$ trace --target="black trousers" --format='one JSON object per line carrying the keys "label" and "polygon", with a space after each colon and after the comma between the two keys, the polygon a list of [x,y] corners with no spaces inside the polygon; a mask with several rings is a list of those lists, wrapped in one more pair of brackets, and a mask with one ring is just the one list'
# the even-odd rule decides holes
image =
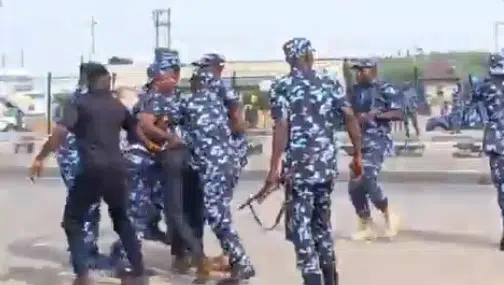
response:
{"label": "black trousers", "polygon": [[82,276],[88,274],[88,252],[84,240],[85,234],[83,230],[86,215],[91,205],[95,203],[100,202],[102,198],[108,206],[108,210],[112,221],[114,231],[118,234],[126,252],[129,261],[132,266],[134,276],[140,276],[144,274],[144,266],[140,243],[138,239],[133,226],[127,215],[128,202],[127,201],[126,172],[122,164],[115,167],[82,167],[77,173],[75,178],[74,187],[70,189],[64,211],[62,227],[63,226],[68,241],[74,273],[78,276]]}
{"label": "black trousers", "polygon": [[[185,167],[182,172],[183,190],[183,211],[194,234],[200,244],[202,249],[204,248],[203,243],[204,223],[203,194],[198,173],[189,167]],[[175,231],[172,236],[171,254],[177,257],[184,257],[189,249],[190,251],[190,246],[184,242],[183,238],[178,234]]]}
{"label": "black trousers", "polygon": [[192,256],[198,259],[204,257],[201,239],[193,230],[184,210],[184,195],[183,176],[184,168],[187,164],[188,155],[187,150],[183,149],[168,150],[164,151],[159,154],[159,158],[162,168],[162,176],[161,180],[162,186],[164,206],[164,213],[168,223],[170,231],[174,237],[176,234],[179,241],[183,243],[190,251]]}

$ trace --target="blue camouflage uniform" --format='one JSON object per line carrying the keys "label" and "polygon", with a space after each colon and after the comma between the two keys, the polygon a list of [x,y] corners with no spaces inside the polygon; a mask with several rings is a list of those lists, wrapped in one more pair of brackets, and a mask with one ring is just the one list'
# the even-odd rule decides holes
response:
{"label": "blue camouflage uniform", "polygon": [[[385,212],[388,206],[388,200],[378,182],[378,177],[385,157],[393,142],[391,134],[390,120],[375,119],[362,124],[362,156],[364,171],[365,171],[361,180],[349,182],[349,193],[354,207],[358,216],[362,219],[369,219],[371,214],[368,200],[368,196],[371,201],[380,211]],[[369,83],[362,83],[354,85],[354,94],[351,99],[352,106],[356,114],[369,112],[373,110],[378,110],[381,112],[386,112],[394,110],[404,110],[402,94],[390,84],[382,81],[374,81]],[[375,67],[376,63],[370,60],[363,60],[353,68],[370,68]]]}
{"label": "blue camouflage uniform", "polygon": [[[237,175],[235,178],[235,184],[239,183],[238,182],[241,171],[248,163],[247,153],[248,145],[247,137],[246,133],[241,133],[239,134],[233,134],[231,142],[237,152],[238,158],[238,168]],[[221,78],[216,78],[212,82],[212,87],[216,90],[214,90],[224,102],[224,103],[228,110],[239,105],[239,96],[233,89],[228,87]],[[192,65],[205,70],[205,69],[214,65],[225,65],[225,59],[221,54],[210,53],[205,55],[197,61],[192,63]]]}
{"label": "blue camouflage uniform", "polygon": [[[504,55],[502,52],[497,54],[492,54],[489,59],[489,71],[490,77],[480,89],[480,100],[484,103],[487,113],[489,121],[487,122],[484,130],[483,151],[488,155],[489,159],[492,181],[497,191],[497,199],[501,214],[504,231]],[[504,250],[504,236],[501,242],[501,250]]]}
{"label": "blue camouflage uniform", "polygon": [[288,141],[283,162],[283,172],[286,177],[287,191],[292,191],[292,201],[289,207],[291,215],[289,225],[291,229],[290,238],[295,247],[297,258],[297,264],[307,285],[321,284],[321,273],[326,280],[325,268],[333,268],[335,260],[333,245],[331,222],[331,194],[333,190],[333,181],[337,176],[337,151],[335,143],[335,135],[342,121],[341,108],[350,106],[339,84],[322,73],[311,70],[303,70],[296,67],[297,60],[312,50],[311,42],[304,38],[295,38],[284,44],[284,50],[287,62],[291,65],[292,70],[289,74],[274,81],[269,94],[272,119],[276,121],[281,120],[287,121],[289,125]]}
{"label": "blue camouflage uniform", "polygon": [[201,69],[197,69],[193,83],[199,85],[195,93],[182,96],[178,105],[178,110],[172,109],[170,117],[185,122],[182,126],[182,135],[184,144],[188,147],[192,154],[190,161],[191,167],[198,172],[203,190],[204,200],[204,218],[218,239],[225,254],[229,257],[230,263],[233,267],[241,272],[250,272],[254,270],[237,233],[232,224],[230,204],[233,196],[238,157],[231,139],[230,123],[226,106],[217,91],[212,73]]}
{"label": "blue camouflage uniform", "polygon": [[[73,187],[76,173],[79,161],[79,156],[77,148],[75,135],[69,132],[65,141],[58,149],[56,153],[58,166],[59,166],[62,179],[68,191],[70,191]],[[86,235],[85,240],[86,244],[88,245],[93,262],[98,262],[93,258],[97,258],[99,252],[97,243],[99,232],[100,210],[100,203],[95,203],[90,207],[86,221],[84,224],[84,231]],[[78,87],[72,96],[85,96],[87,90]],[[58,111],[54,112],[57,114],[62,113]],[[54,118],[56,122],[59,118]]]}
{"label": "blue camouflage uniform", "polygon": [[457,82],[456,88],[452,94],[452,108],[450,120],[451,128],[454,131],[459,131],[462,126],[463,119],[464,101],[462,97],[461,99],[462,92],[462,88],[460,80],[459,82]]}
{"label": "blue camouflage uniform", "polygon": [[[159,178],[160,172],[158,167],[155,162],[155,155],[148,150],[136,137],[128,137],[126,146],[122,150],[127,164],[129,192],[129,205],[128,214],[133,223],[139,239],[150,237],[149,227],[153,220],[157,221],[160,216],[160,209],[162,205],[159,190]],[[118,240],[111,246],[111,260],[114,265],[121,268],[128,265],[126,254],[120,241]],[[134,116],[137,116],[152,95],[150,90],[143,90],[138,96],[138,100],[133,106],[131,111]],[[149,66],[147,73],[149,79],[153,77],[153,67]]]}

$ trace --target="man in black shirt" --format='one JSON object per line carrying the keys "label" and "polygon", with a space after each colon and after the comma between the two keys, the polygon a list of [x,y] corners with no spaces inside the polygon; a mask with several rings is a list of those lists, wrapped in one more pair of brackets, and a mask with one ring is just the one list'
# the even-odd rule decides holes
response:
{"label": "man in black shirt", "polygon": [[131,222],[128,218],[127,211],[126,171],[124,162],[119,146],[119,134],[122,127],[131,135],[136,135],[148,145],[152,145],[137,128],[137,121],[120,101],[113,97],[110,88],[110,76],[106,68],[102,65],[97,64],[89,70],[89,93],[85,96],[78,96],[63,109],[63,116],[54,129],[49,140],[34,161],[31,171],[32,176],[40,175],[44,159],[59,146],[69,132],[75,133],[80,162],[76,175],[74,189],[70,191],[64,212],[63,225],[69,244],[73,269],[76,277],[73,285],[90,285],[89,268],[83,234],[82,230],[85,216],[90,206],[103,198],[108,206],[114,229],[119,235],[132,267],[132,276],[124,280],[125,284],[145,284],[143,258],[140,245]]}

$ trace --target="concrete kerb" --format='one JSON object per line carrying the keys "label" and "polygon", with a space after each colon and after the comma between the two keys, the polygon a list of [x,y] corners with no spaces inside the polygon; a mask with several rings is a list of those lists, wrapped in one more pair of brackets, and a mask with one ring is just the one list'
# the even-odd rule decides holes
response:
{"label": "concrete kerb", "polygon": [[[389,171],[383,170],[380,175],[380,180],[387,183],[411,183],[434,184],[461,184],[484,185],[491,185],[490,174],[486,172],[474,171]],[[14,166],[12,167],[0,167],[0,176],[4,176],[27,177],[30,170],[26,167]],[[241,179],[248,181],[261,181],[266,178],[267,170],[249,170],[243,172]],[[56,167],[48,167],[44,169],[43,178],[58,179],[60,176],[60,170]],[[336,181],[349,181],[350,175],[348,171],[341,171]]]}

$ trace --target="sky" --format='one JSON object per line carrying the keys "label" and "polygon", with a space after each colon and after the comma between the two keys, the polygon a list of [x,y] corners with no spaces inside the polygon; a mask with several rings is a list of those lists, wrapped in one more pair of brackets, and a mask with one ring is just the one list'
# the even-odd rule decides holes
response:
{"label": "sky", "polygon": [[[504,0],[481,0],[477,1],[435,0],[414,1],[410,0],[313,0],[305,2],[300,0],[256,0],[252,1],[220,0],[207,1],[201,0],[104,0],[71,1],[65,0],[0,0],[4,3],[0,11],[0,53],[5,55],[7,67],[20,67],[21,50],[23,49],[25,68],[40,75],[50,70],[57,74],[76,74],[81,55],[86,59],[105,60],[114,55],[133,58],[138,61],[147,62],[153,59],[154,37],[154,27],[151,10],[172,8],[172,47],[178,49],[184,63],[192,60],[207,52],[219,52],[229,60],[283,59],[281,45],[291,37],[302,36],[311,40],[319,57],[395,55],[398,50],[414,50],[417,46],[426,51],[471,50],[490,50],[494,48],[493,23],[500,20],[504,21]],[[91,17],[96,19],[95,32],[95,54],[91,55]],[[162,28],[161,44],[165,43],[166,37]],[[500,41],[504,47],[504,24]]]}

